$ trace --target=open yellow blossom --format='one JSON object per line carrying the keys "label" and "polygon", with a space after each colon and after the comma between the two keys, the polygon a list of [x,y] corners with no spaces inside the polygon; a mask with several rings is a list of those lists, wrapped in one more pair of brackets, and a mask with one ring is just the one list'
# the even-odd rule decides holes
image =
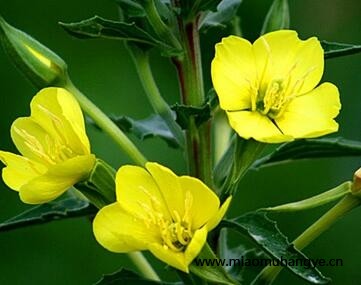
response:
{"label": "open yellow blossom", "polygon": [[102,208],[95,218],[93,225],[94,234],[98,242],[107,249],[114,252],[128,252],[142,250],[149,250],[158,258],[168,264],[180,270],[188,272],[188,266],[199,253],[206,242],[207,233],[219,223],[227,210],[231,198],[227,199],[221,207],[218,197],[203,183],[198,179],[188,176],[177,176],[169,169],[156,163],[147,163],[145,168],[127,165],[120,168],[116,176],[116,188],[117,202]]}
{"label": "open yellow blossom", "polygon": [[309,138],[316,137],[337,131],[339,125],[333,120],[337,115],[341,107],[337,87],[330,83],[324,83],[315,88],[322,77],[324,66],[324,57],[323,50],[317,38],[313,37],[303,41],[299,39],[295,31],[281,30],[263,35],[252,44],[247,40],[234,36],[229,36],[216,45],[216,54],[212,64],[212,81],[219,98],[221,108],[226,111],[231,126],[240,136],[247,139],[252,138],[261,142],[275,143],[292,140],[298,138]]}
{"label": "open yellow blossom", "polygon": [[90,153],[90,145],[85,130],[84,119],[80,107],[77,102],[69,92],[61,88],[44,88],[31,101],[31,116],[16,119],[11,127],[11,138],[22,156],[0,150],[0,159],[6,166],[2,172],[3,181],[12,189],[18,191],[21,199],[25,203],[34,204],[45,203],[58,197],[74,184],[87,178],[95,163],[95,156]]}

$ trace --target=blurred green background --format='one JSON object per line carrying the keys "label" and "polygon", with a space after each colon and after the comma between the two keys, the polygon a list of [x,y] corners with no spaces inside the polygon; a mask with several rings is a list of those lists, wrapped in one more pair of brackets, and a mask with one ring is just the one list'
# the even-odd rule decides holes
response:
{"label": "blurred green background", "polygon": [[[8,22],[30,34],[55,51],[68,63],[71,76],[76,85],[106,112],[110,114],[126,114],[136,118],[143,118],[150,114],[151,110],[139,82],[130,58],[121,42],[100,40],[81,41],[71,38],[57,25],[57,21],[70,22],[85,19],[95,14],[116,20],[117,9],[113,1],[85,0],[72,1],[38,0],[26,1],[25,0],[0,1],[0,13]],[[98,280],[103,273],[111,273],[129,262],[126,257],[108,252],[99,246],[93,238],[90,222],[86,219],[75,219],[6,232],[0,234],[0,284],[10,285],[23,284],[90,284]],[[278,204],[307,197],[335,186],[352,177],[352,173],[361,165],[360,157],[305,161],[263,169],[257,172],[250,172],[240,186],[239,195],[234,198],[230,216],[260,207]],[[357,0],[306,0],[300,1],[290,0],[291,27],[299,32],[302,39],[315,35],[324,40],[361,44],[361,2]],[[322,267],[321,271],[334,280],[333,284],[361,284],[361,209],[357,209],[343,219],[304,251],[312,258],[343,258],[343,267]],[[351,139],[361,140],[361,54],[327,61],[323,81],[331,81],[339,87],[342,99],[343,107],[339,117],[340,129],[338,135]],[[29,102],[36,91],[14,68],[0,49],[0,117],[0,149],[15,151],[10,139],[9,128],[15,117],[29,115]],[[250,40],[257,38],[264,18],[271,1],[259,0],[244,0],[240,12],[244,34]],[[168,149],[162,141],[154,139],[138,144],[150,160],[158,161],[171,167],[180,174],[186,172],[182,154],[175,150]],[[174,69],[168,61],[155,53],[152,61],[155,75],[164,96],[170,104],[178,101],[178,88]],[[275,215],[280,227],[291,239],[295,237],[325,211],[328,206],[303,213]],[[116,167],[130,161],[102,134],[89,126],[88,132],[91,139],[93,152]],[[18,195],[0,182],[0,222],[30,207],[19,202]],[[213,47],[227,32],[213,30],[202,36],[202,43],[206,85],[210,88],[209,65],[213,55]],[[275,284],[307,284],[285,270]],[[160,262],[154,261],[159,268],[164,267]]]}

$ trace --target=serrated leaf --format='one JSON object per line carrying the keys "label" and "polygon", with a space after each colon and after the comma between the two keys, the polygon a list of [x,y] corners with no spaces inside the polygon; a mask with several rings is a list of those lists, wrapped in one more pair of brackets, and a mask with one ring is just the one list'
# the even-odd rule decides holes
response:
{"label": "serrated leaf", "polygon": [[170,146],[176,148],[180,147],[178,142],[163,119],[158,115],[152,115],[142,120],[135,120],[131,118],[126,116],[112,117],[111,118],[117,125],[121,129],[125,132],[134,134],[138,139],[142,140],[153,137],[158,137],[162,139]]}
{"label": "serrated leaf", "polygon": [[324,56],[326,59],[343,56],[355,54],[361,52],[361,45],[348,44],[340,43],[335,42],[321,41],[321,45],[324,50]]}
{"label": "serrated leaf", "polygon": [[270,32],[283,29],[288,29],[290,24],[290,18],[289,11],[288,0],[274,0],[267,14],[261,31],[261,35]]}
{"label": "serrated leaf", "polygon": [[264,253],[265,252],[255,248],[250,249],[241,244],[234,246],[230,246],[228,236],[229,230],[224,227],[221,231],[219,241],[219,248],[218,250],[220,259],[228,260],[225,268],[229,275],[242,284],[251,284],[252,280],[254,280],[263,267],[262,265],[256,266],[246,266],[245,264],[255,259],[264,259],[270,257]]}
{"label": "serrated leaf", "polygon": [[273,164],[290,162],[295,160],[319,158],[332,157],[361,156],[361,142],[345,139],[338,137],[340,138],[303,139],[283,144],[270,154],[256,161],[252,167],[257,168]]}
{"label": "serrated leaf", "polygon": [[236,16],[238,9],[242,2],[242,0],[224,0],[219,3],[217,7],[217,11],[213,12],[209,12],[204,18],[200,24],[200,30],[204,31],[205,32],[210,28],[216,27],[221,28],[226,28],[228,23]]}
{"label": "serrated leaf", "polygon": [[174,48],[164,43],[159,39],[156,38],[146,31],[139,27],[134,23],[129,23],[104,19],[98,16],[93,17],[76,23],[59,23],[69,34],[80,39],[84,39],[101,38],[119,40],[124,40],[133,42],[150,47],[158,47],[162,50],[164,55],[168,55],[179,53]]}
{"label": "serrated leaf", "polygon": [[[278,260],[282,259],[287,261],[303,259],[308,259],[304,254],[299,251],[290,243],[285,235],[279,230],[275,221],[269,219],[264,212],[250,212],[234,219],[222,221],[221,226],[231,228],[236,231],[249,237],[267,253],[274,258]],[[290,271],[313,284],[326,284],[330,282],[330,280],[322,275],[317,268],[306,268],[300,264],[294,265],[287,263],[287,267]]]}
{"label": "serrated leaf", "polygon": [[0,224],[0,232],[24,227],[34,225],[46,223],[56,220],[73,218],[78,217],[91,215],[96,213],[96,208],[85,201],[75,198],[67,198],[62,200],[58,200],[37,206],[5,221]]}
{"label": "serrated leaf", "polygon": [[114,273],[105,275],[96,283],[93,284],[96,285],[129,285],[133,284],[140,285],[180,285],[183,283],[177,282],[173,282],[155,281],[144,278],[140,276],[136,273],[132,271],[127,269],[121,268],[121,269]]}
{"label": "serrated leaf", "polygon": [[218,105],[218,99],[214,90],[212,88],[208,93],[206,97],[206,102],[201,107],[197,107],[188,105],[176,104],[170,107],[176,114],[176,122],[180,125],[182,129],[189,129],[190,123],[191,118],[194,119],[196,126],[199,126],[211,118],[213,109]]}

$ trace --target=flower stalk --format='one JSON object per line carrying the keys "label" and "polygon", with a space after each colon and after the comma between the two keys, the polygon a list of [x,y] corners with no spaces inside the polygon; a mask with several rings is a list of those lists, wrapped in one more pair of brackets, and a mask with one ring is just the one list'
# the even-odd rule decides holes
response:
{"label": "flower stalk", "polygon": [[133,161],[135,163],[141,166],[145,165],[147,161],[143,155],[133,143],[115,124],[109,117],[105,114],[92,102],[80,91],[79,91],[69,79],[64,88],[71,92],[78,101],[81,107],[88,116],[106,133],[114,140],[117,144]]}
{"label": "flower stalk", "polygon": [[[308,228],[298,237],[292,242],[297,249],[301,250],[307,246],[324,232],[328,229],[337,221],[342,217],[355,208],[361,205],[361,199],[354,195],[350,194],[346,196]],[[281,271],[283,267],[277,266],[267,266],[260,273],[255,281],[260,282],[256,284],[272,284],[275,279]]]}
{"label": "flower stalk", "polygon": [[155,112],[161,116],[164,120],[175,137],[180,146],[184,148],[184,136],[183,132],[180,127],[176,122],[172,111],[161,95],[153,76],[149,60],[149,55],[147,51],[144,51],[135,45],[128,44],[129,50],[131,54],[136,67],[137,71],[145,92]]}

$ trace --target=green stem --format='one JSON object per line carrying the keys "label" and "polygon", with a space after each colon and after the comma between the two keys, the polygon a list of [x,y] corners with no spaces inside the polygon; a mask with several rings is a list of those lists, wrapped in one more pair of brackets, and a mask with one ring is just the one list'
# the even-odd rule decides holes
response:
{"label": "green stem", "polygon": [[[179,17],[178,21],[185,53],[182,60],[174,59],[178,74],[183,104],[194,106],[200,106],[204,103],[205,99],[202,68],[201,59],[201,54],[198,27],[198,20],[185,24]],[[212,186],[211,174],[212,164],[210,143],[211,139],[210,132],[210,123],[205,123],[200,126],[196,126],[194,119],[191,118],[190,128],[187,132],[187,150],[189,170],[190,174],[201,179],[207,184]]]}
{"label": "green stem", "polygon": [[[346,196],[308,228],[298,237],[292,242],[297,249],[301,250],[307,246],[329,228],[339,219],[352,210],[357,207],[361,205],[361,199],[358,197],[351,194]],[[272,266],[268,266],[263,269],[256,279],[258,283],[256,284],[271,284],[275,279],[282,269],[282,267]]]}
{"label": "green stem", "polygon": [[154,0],[145,0],[143,6],[147,15],[148,20],[150,24],[153,28],[155,32],[159,37],[177,50],[181,50],[181,46],[179,42],[167,25],[164,23],[159,14]]}
{"label": "green stem", "polygon": [[153,76],[150,65],[148,52],[142,50],[134,45],[128,45],[131,54],[135,64],[138,74],[143,86],[144,90],[147,95],[150,102],[155,112],[161,116],[164,120],[180,145],[182,147],[184,147],[184,136],[183,132],[180,127],[176,122],[173,115],[172,111],[161,95],[158,88]]}
{"label": "green stem", "polygon": [[116,125],[109,117],[105,114],[80,91],[75,87],[71,81],[68,81],[65,87],[68,91],[72,93],[79,103],[81,107],[84,111],[103,131],[109,135],[128,156],[138,165],[143,166],[147,161],[143,155],[133,143],[129,139]]}

